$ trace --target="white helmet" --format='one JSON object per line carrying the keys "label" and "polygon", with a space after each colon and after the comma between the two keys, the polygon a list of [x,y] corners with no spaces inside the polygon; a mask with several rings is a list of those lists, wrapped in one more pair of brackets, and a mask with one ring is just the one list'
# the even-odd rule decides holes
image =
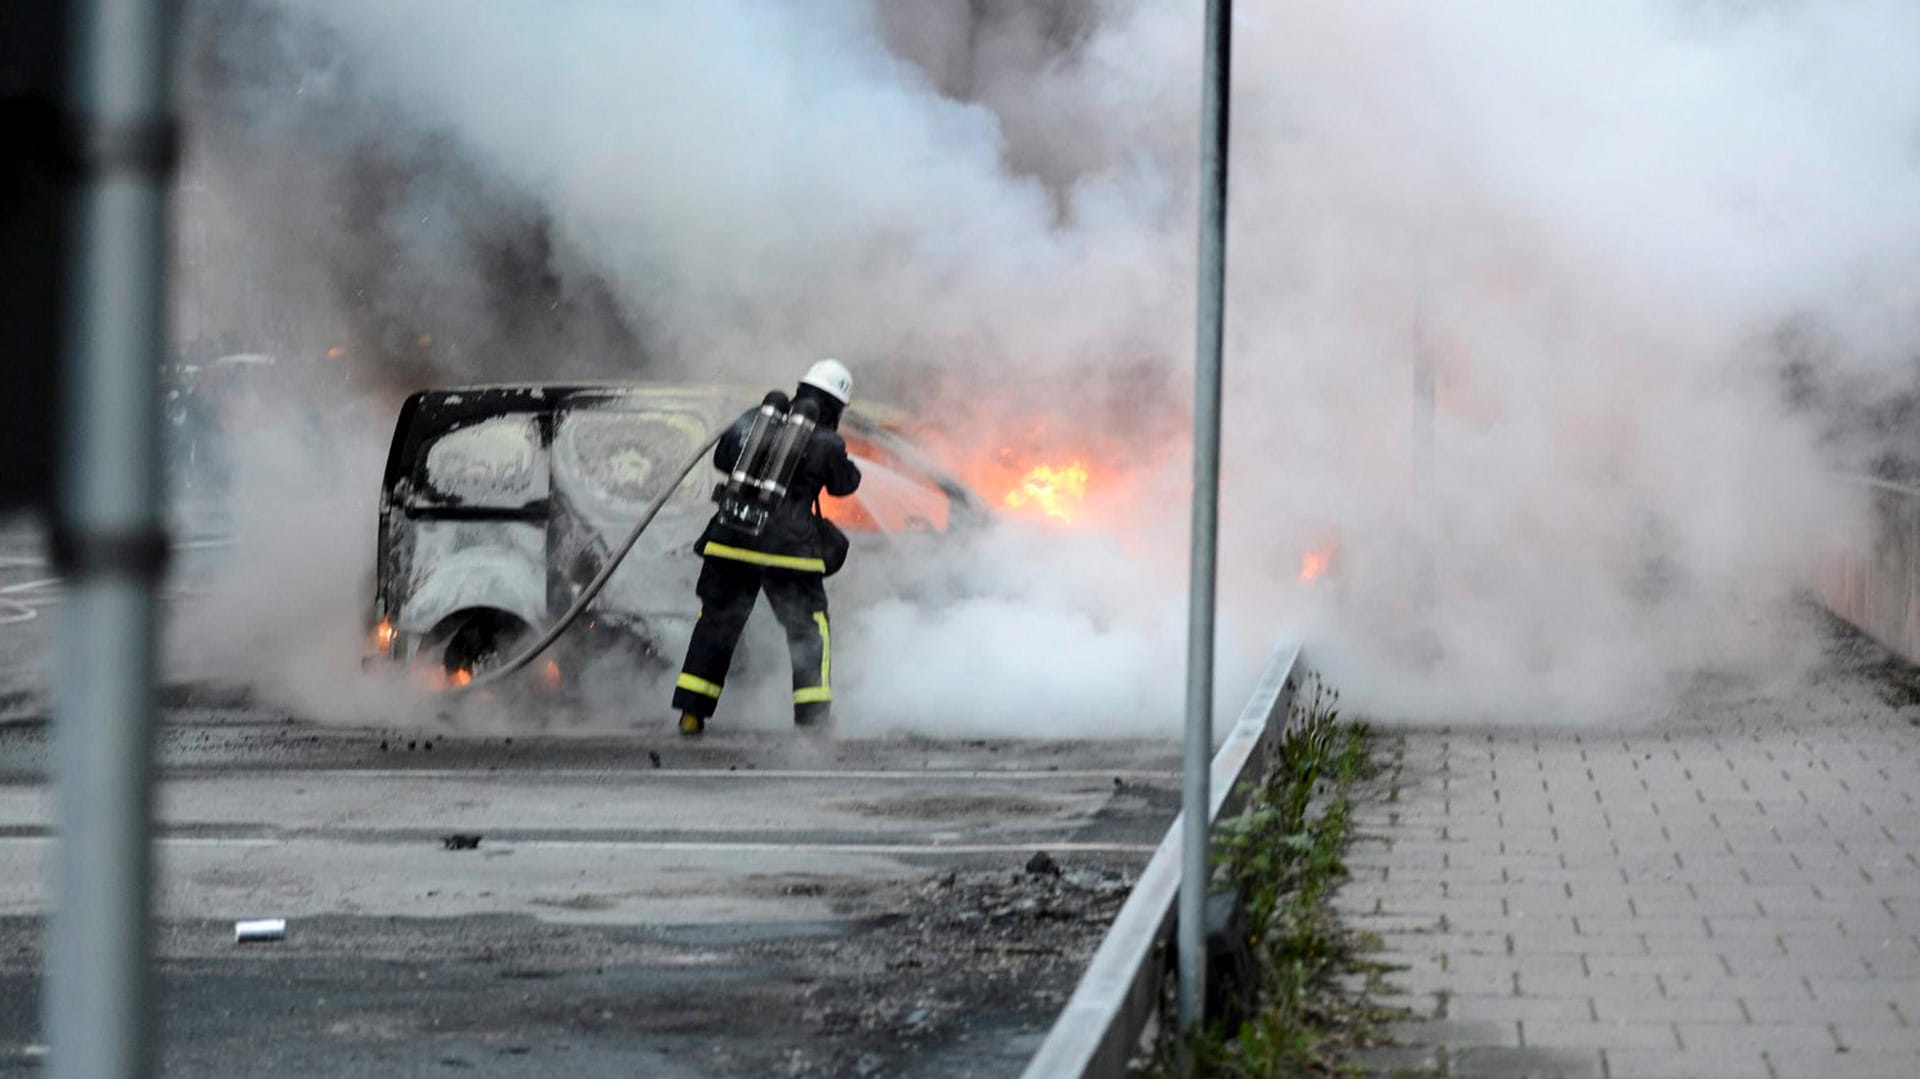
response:
{"label": "white helmet", "polygon": [[828,358],[814,363],[800,380],[802,385],[813,386],[840,401],[843,405],[850,402],[852,390],[852,377],[846,366],[836,359]]}

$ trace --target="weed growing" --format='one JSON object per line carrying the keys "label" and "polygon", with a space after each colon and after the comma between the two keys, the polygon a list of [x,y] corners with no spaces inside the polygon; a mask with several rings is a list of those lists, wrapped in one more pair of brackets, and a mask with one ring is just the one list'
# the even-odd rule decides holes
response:
{"label": "weed growing", "polygon": [[1285,734],[1275,748],[1267,780],[1251,792],[1240,815],[1220,823],[1215,840],[1215,887],[1237,887],[1244,898],[1258,978],[1249,1016],[1228,1029],[1216,1020],[1193,1038],[1164,1037],[1147,1074],[1166,1077],[1181,1075],[1180,1056],[1189,1056],[1192,1076],[1243,1079],[1343,1074],[1337,1050],[1364,1040],[1375,1017],[1336,982],[1339,975],[1360,973],[1359,942],[1341,927],[1327,900],[1346,873],[1342,858],[1350,837],[1350,791],[1369,766],[1367,726],[1341,719],[1338,692],[1310,673],[1296,691]]}

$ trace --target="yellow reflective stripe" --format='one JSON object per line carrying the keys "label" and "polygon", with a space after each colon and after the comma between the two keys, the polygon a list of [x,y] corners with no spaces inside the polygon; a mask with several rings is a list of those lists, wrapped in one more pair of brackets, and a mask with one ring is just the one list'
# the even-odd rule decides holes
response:
{"label": "yellow reflective stripe", "polygon": [[830,686],[830,638],[828,618],[825,611],[814,612],[813,618],[819,629],[822,647],[819,686],[823,691]]}
{"label": "yellow reflective stripe", "polygon": [[688,673],[680,673],[676,683],[677,688],[683,689],[718,700],[722,692],[722,686]]}
{"label": "yellow reflective stripe", "polygon": [[811,572],[825,573],[826,569],[823,559],[771,554],[710,542],[702,550],[702,555],[727,559],[772,568]]}
{"label": "yellow reflective stripe", "polygon": [[830,639],[829,624],[826,612],[820,611],[812,615],[821,637],[822,655],[818,686],[799,688],[794,691],[793,700],[795,704],[830,702],[832,697],[830,686]]}

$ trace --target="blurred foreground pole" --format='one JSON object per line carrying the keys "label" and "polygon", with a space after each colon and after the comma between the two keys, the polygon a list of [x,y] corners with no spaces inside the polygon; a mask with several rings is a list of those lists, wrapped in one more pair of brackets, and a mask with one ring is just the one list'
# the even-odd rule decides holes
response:
{"label": "blurred foreground pole", "polygon": [[1413,348],[1413,371],[1411,437],[1413,532],[1416,543],[1414,577],[1414,606],[1419,615],[1419,630],[1424,635],[1430,632],[1436,585],[1436,551],[1435,433],[1437,390],[1437,376],[1433,343],[1424,312],[1415,317]]}
{"label": "blurred foreground pole", "polygon": [[1210,877],[1209,772],[1211,754],[1224,305],[1231,0],[1207,0],[1200,189],[1197,330],[1189,624],[1183,794],[1182,872],[1177,940],[1181,1029],[1192,1029],[1203,1021],[1206,989],[1206,942],[1205,907]]}
{"label": "blurred foreground pole", "polygon": [[60,622],[55,717],[59,846],[44,1012],[52,1079],[145,1077],[152,1069],[148,951],[150,771],[156,664],[154,590],[166,549],[158,512],[158,371],[165,343],[166,211],[175,142],[168,102],[173,0],[75,0],[62,146],[72,175],[70,266],[66,282],[59,477],[53,513],[53,548],[70,588]]}

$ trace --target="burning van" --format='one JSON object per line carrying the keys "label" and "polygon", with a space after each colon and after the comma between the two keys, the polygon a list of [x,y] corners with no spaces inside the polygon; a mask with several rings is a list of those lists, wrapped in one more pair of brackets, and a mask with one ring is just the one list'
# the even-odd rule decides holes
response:
{"label": "burning van", "polygon": [[[565,612],[689,456],[760,397],[723,388],[625,384],[496,386],[416,392],[402,406],[385,470],[380,507],[372,633],[374,654],[458,684],[502,660]],[[676,661],[699,610],[693,587],[701,564],[693,546],[711,512],[716,473],[705,460],[685,477],[585,614],[534,671],[551,684],[611,653]],[[984,519],[984,505],[963,483],[931,462],[884,410],[855,405],[843,417],[840,430],[864,476],[859,492],[847,499],[823,499],[822,510],[852,536],[856,556],[946,542],[945,536]]]}

